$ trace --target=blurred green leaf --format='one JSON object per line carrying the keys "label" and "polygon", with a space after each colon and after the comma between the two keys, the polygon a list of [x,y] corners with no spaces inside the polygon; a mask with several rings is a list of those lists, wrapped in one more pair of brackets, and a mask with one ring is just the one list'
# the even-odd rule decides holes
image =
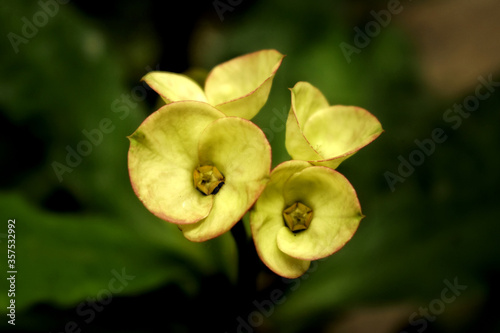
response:
{"label": "blurred green leaf", "polygon": [[[144,107],[146,96],[151,93],[139,79],[131,87],[125,84],[125,71],[120,65],[116,51],[109,48],[105,36],[69,5],[60,4],[56,14],[48,19],[26,43],[19,44],[16,51],[8,41],[2,44],[0,75],[0,109],[10,127],[23,128],[36,134],[45,150],[41,162],[34,159],[35,142],[23,142],[24,133],[15,130],[16,139],[3,140],[2,149],[7,154],[6,159],[13,162],[19,159],[26,174],[4,165],[8,174],[21,180],[3,192],[0,199],[1,215],[17,221],[18,292],[16,300],[19,311],[39,302],[53,303],[70,307],[87,296],[96,297],[97,292],[107,286],[114,270],[136,276],[123,293],[134,294],[168,283],[177,283],[187,292],[195,292],[202,276],[223,272],[235,280],[235,248],[230,234],[202,244],[187,242],[177,227],[158,219],[146,210],[132,191],[127,168],[128,135],[133,132],[147,115]],[[39,3],[13,2],[0,7],[0,27],[5,31],[23,35],[23,16],[29,20],[41,10]],[[56,211],[66,211],[67,202],[76,202],[67,214],[52,212],[40,207],[47,204]],[[157,65],[151,63],[144,67],[144,74]],[[6,294],[1,294],[0,303],[7,304]],[[4,279],[0,285],[3,291],[6,286]]]}
{"label": "blurred green leaf", "polygon": [[[59,214],[47,212],[34,208],[19,195],[2,193],[0,197],[0,210],[7,213],[9,218],[15,220],[16,241],[15,245],[17,278],[16,283],[16,304],[19,311],[37,302],[48,302],[66,307],[87,296],[95,297],[99,290],[108,288],[108,283],[114,276],[113,271],[121,272],[123,268],[127,274],[134,277],[124,289],[124,294],[132,294],[168,281],[177,283],[187,291],[192,292],[196,289],[196,265],[191,256],[180,251],[175,252],[175,247],[151,241],[147,234],[140,234],[131,229],[124,228],[120,219],[95,216],[78,216],[70,214]],[[7,293],[1,293],[0,303],[7,304]],[[3,279],[0,286],[3,290],[8,290],[7,280]],[[6,248],[6,239],[1,246]]]}

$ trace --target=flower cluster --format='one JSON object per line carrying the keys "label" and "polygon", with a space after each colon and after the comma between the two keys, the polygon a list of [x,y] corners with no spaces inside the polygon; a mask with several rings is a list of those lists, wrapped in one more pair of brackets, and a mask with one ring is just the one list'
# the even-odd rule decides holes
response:
{"label": "flower cluster", "polygon": [[346,178],[335,170],[340,163],[377,138],[383,131],[380,123],[371,113],[359,107],[335,105],[331,106],[319,90],[307,82],[299,82],[291,90],[291,107],[286,126],[286,149],[293,160],[283,162],[271,171],[271,147],[262,130],[251,121],[267,101],[275,74],[285,56],[274,50],[262,50],[233,59],[217,66],[208,74],[204,89],[187,76],[166,72],[150,72],[142,79],[162,97],[166,104],[150,115],[129,138],[130,144],[128,163],[130,179],[135,193],[149,211],[165,221],[176,224],[187,239],[198,242],[209,240],[228,231],[249,211],[252,235],[259,257],[274,272],[284,277],[293,278],[300,276],[308,269],[311,261],[330,255],[342,247],[353,235],[363,217],[356,192]]}

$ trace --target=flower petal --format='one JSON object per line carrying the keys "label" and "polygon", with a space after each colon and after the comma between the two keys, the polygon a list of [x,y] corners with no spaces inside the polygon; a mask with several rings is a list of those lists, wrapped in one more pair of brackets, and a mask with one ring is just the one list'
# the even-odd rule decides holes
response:
{"label": "flower petal", "polygon": [[193,241],[202,241],[213,238],[231,229],[243,216],[255,202],[263,190],[269,178],[271,163],[271,148],[263,132],[251,122],[240,118],[227,117],[216,120],[207,127],[200,138],[198,150],[200,165],[213,165],[225,176],[225,183],[214,197],[214,204],[210,215],[205,219],[195,224],[182,227],[185,237]]}
{"label": "flower petal", "polygon": [[254,240],[258,254],[263,263],[272,271],[281,276],[291,279],[299,277],[307,271],[310,265],[310,261],[298,259],[290,256],[279,249],[277,245],[277,236],[282,228],[289,230],[283,223],[283,219],[281,215],[266,215],[261,212],[257,212],[252,215],[253,224],[252,231]]}
{"label": "flower petal", "polygon": [[194,223],[206,217],[212,208],[213,196],[205,196],[196,190],[193,184],[193,170],[198,166],[198,155],[197,151],[199,138],[206,127],[215,120],[225,116],[207,103],[190,101],[169,103],[149,116],[130,137],[130,147],[128,155],[128,163],[130,179],[135,193],[147,208],[158,217],[173,223]]}
{"label": "flower petal", "polygon": [[284,223],[282,213],[285,208],[285,201],[283,195],[283,186],[290,176],[310,166],[309,163],[302,161],[288,161],[279,165],[272,171],[270,180],[250,213],[250,223],[253,237],[257,252],[262,261],[273,271],[281,276],[289,278],[295,278],[302,275],[309,267],[311,261],[295,259],[286,254],[279,249],[277,245],[277,235],[282,228],[288,229]]}
{"label": "flower petal", "polygon": [[312,166],[291,176],[284,186],[285,205],[289,206],[296,202],[301,202],[313,209],[313,218],[308,229],[294,234],[287,228],[280,229],[277,236],[277,244],[280,250],[293,257],[304,260],[315,260],[328,256],[340,249],[351,239],[363,217],[357,196],[352,186],[344,176],[332,169],[324,167]]}
{"label": "flower petal", "polygon": [[150,87],[158,93],[167,104],[176,101],[190,100],[206,102],[206,97],[201,87],[192,79],[184,75],[175,73],[155,71],[151,71],[142,78]]}
{"label": "flower petal", "polygon": [[326,99],[317,88],[306,82],[298,82],[292,90],[292,104],[287,122],[286,135],[286,147],[289,154],[295,159],[310,161],[313,165],[321,165],[336,169],[340,163],[377,138],[383,131],[381,124],[371,113],[361,108],[352,106],[329,106]]}
{"label": "flower petal", "polygon": [[232,59],[213,68],[207,78],[205,85],[205,92],[209,103],[215,106],[228,116],[236,116],[248,119],[253,118],[260,110],[266,102],[271,88],[273,79],[276,72],[280,66],[284,55],[275,50],[263,50]]}
{"label": "flower petal", "polygon": [[325,161],[314,161],[313,164],[328,166],[335,169],[340,163],[376,139],[383,131],[380,122],[370,113],[364,109],[353,106],[346,106],[336,105],[318,111],[307,120],[303,127],[303,133],[315,150],[327,160]]}
{"label": "flower petal", "polygon": [[318,89],[307,82],[298,82],[291,90],[291,107],[287,121],[286,128],[286,137],[285,142],[287,151],[293,159],[309,161],[310,160],[317,160],[324,159],[312,147],[302,132],[302,128],[310,116],[317,111],[329,107],[328,101]]}

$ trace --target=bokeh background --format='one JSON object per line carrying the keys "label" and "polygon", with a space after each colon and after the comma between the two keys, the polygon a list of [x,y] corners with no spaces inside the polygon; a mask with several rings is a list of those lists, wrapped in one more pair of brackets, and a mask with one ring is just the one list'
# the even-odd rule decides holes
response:
{"label": "bokeh background", "polygon": [[[358,332],[385,333],[414,332],[500,332],[499,246],[500,48],[500,6],[496,0],[384,1],[343,0],[293,1],[277,0],[155,1],[3,1],[0,7],[0,169],[0,254],[0,319],[1,332],[201,332]],[[268,102],[254,121],[264,130],[273,147],[273,166],[290,158],[284,148],[284,120],[290,107],[290,88],[298,81],[307,81],[320,88],[332,104],[358,105],[372,111],[386,131],[373,143],[342,164],[339,169],[356,188],[365,217],[353,239],[338,253],[313,265],[312,270],[297,280],[282,280],[260,265],[256,293],[245,293],[237,283],[237,251],[230,233],[203,244],[188,243],[176,228],[153,217],[133,194],[127,175],[128,136],[159,105],[158,96],[139,80],[151,69],[185,73],[199,79],[216,64],[239,55],[271,47],[287,55],[276,76]],[[16,326],[7,324],[7,219],[16,219]],[[438,127],[447,137],[424,155],[415,140],[428,142]],[[457,105],[474,111],[448,112]],[[400,166],[411,157],[415,163],[410,167]],[[357,49],[346,56],[346,44]],[[390,184],[388,177],[402,177]]]}

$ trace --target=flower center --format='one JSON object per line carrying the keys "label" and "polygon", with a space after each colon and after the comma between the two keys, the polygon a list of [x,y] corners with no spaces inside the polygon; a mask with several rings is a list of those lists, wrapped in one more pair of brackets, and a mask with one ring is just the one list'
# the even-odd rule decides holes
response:
{"label": "flower center", "polygon": [[297,232],[305,230],[309,227],[313,216],[313,212],[311,208],[299,202],[296,202],[290,206],[283,211],[284,220],[289,229],[293,232]]}
{"label": "flower center", "polygon": [[215,166],[205,165],[196,168],[193,173],[194,185],[199,191],[205,195],[213,195],[217,194],[220,189],[224,184],[225,178]]}

